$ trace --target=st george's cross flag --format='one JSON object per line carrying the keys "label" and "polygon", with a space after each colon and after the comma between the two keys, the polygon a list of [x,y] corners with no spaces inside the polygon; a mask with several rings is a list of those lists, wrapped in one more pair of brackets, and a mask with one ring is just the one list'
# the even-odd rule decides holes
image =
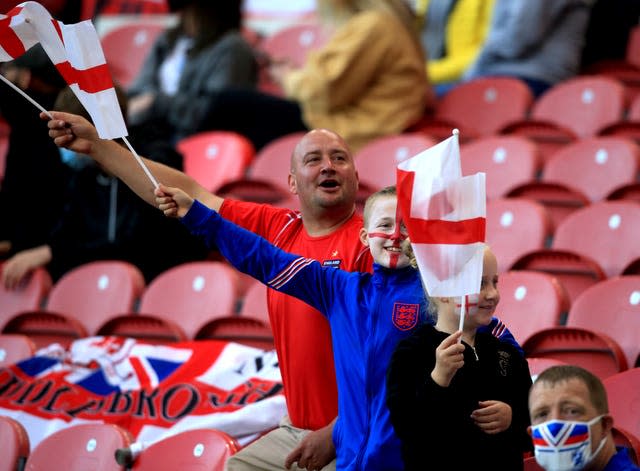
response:
{"label": "st george's cross flag", "polygon": [[397,168],[397,188],[399,209],[408,232],[423,282],[430,296],[445,297],[464,296],[479,293],[482,274],[486,219],[485,173],[462,177],[458,137],[455,132],[452,137],[400,163]]}
{"label": "st george's cross flag", "polygon": [[16,6],[5,15],[0,14],[0,63],[18,58],[33,46],[39,43],[92,118],[101,138],[110,139],[126,136],[127,130],[97,33],[92,23],[88,21],[67,25],[52,18],[48,11],[40,4],[34,1],[27,1]]}

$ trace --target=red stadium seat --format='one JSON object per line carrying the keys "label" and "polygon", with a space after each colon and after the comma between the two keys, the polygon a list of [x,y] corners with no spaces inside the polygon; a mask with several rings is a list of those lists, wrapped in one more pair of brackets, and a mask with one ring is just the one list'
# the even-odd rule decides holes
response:
{"label": "red stadium seat", "polygon": [[54,342],[59,342],[65,345],[75,339],[95,334],[100,325],[107,319],[119,313],[132,311],[145,285],[144,278],[139,269],[130,263],[122,261],[99,261],[81,265],[68,272],[52,287],[47,301],[45,310],[26,312],[14,316],[3,328],[3,333],[22,333],[32,338],[38,347]]}
{"label": "red stadium seat", "polygon": [[612,432],[615,444],[618,446],[624,447],[628,449],[628,453],[632,462],[638,466],[640,463],[640,439],[630,432],[623,428],[614,425]]}
{"label": "red stadium seat", "polygon": [[8,150],[9,144],[9,140],[8,136],[4,135],[0,135],[0,185],[4,178],[5,173],[6,169],[6,157]]}
{"label": "red stadium seat", "polygon": [[183,154],[185,173],[193,178],[208,190],[214,193],[224,184],[244,177],[246,171],[254,157],[255,151],[250,141],[245,137],[234,132],[216,131],[206,131],[192,135],[181,140],[176,145],[177,149]]}
{"label": "red stadium seat", "polygon": [[312,51],[320,48],[329,40],[329,35],[319,23],[310,23],[308,24],[299,24],[287,26],[266,37],[261,43],[260,47],[263,52],[267,54],[271,61],[290,61],[295,67],[301,67],[305,62],[308,54]]}
{"label": "red stadium seat", "polygon": [[546,471],[537,463],[536,458],[532,456],[530,457],[525,458],[524,462],[524,466],[523,470],[526,471]]}
{"label": "red stadium seat", "polygon": [[569,307],[569,299],[565,291],[556,278],[545,273],[530,271],[511,271],[500,274],[500,301],[497,312],[498,317],[507,325],[517,341],[521,344],[527,340],[532,334],[545,328],[560,326],[562,314],[567,312]]}
{"label": "red stadium seat", "polygon": [[129,432],[115,425],[94,423],[77,425],[58,431],[47,437],[32,451],[27,461],[26,468],[30,471],[85,471],[89,469],[99,471],[117,471],[124,470],[115,462],[114,455],[117,449],[129,446],[132,440]]}
{"label": "red stadium seat", "polygon": [[0,368],[9,366],[30,357],[35,353],[36,349],[35,343],[25,335],[13,334],[0,334]]}
{"label": "red stadium seat", "polygon": [[612,136],[630,139],[640,145],[640,69],[638,69],[639,76],[638,79],[638,92],[634,99],[632,100],[625,118],[600,130],[599,135],[604,136]]}
{"label": "red stadium seat", "polygon": [[249,317],[257,319],[270,326],[270,321],[268,313],[267,296],[267,287],[260,282],[254,281],[248,289],[243,300],[240,312],[240,316],[245,317]]}
{"label": "red stadium seat", "polygon": [[17,421],[9,417],[0,416],[0,443],[2,443],[3,455],[0,461],[0,471],[10,471],[23,470],[25,464],[30,452],[30,444],[28,435],[24,427]]}
{"label": "red stadium seat", "polygon": [[245,316],[229,316],[214,319],[202,326],[194,338],[199,339],[210,339],[240,343],[248,346],[265,350],[270,350],[274,349],[274,341],[272,332],[270,326],[266,323],[256,318]]}
{"label": "red stadium seat", "polygon": [[541,373],[548,368],[555,366],[565,365],[567,364],[557,359],[551,358],[547,358],[531,357],[526,359],[529,367],[529,370],[533,381]]}
{"label": "red stadium seat", "polygon": [[568,364],[573,364],[583,367],[602,379],[627,369],[627,363],[624,353],[618,344],[611,338],[595,331],[573,327],[554,327],[541,330],[530,336],[522,345],[526,358],[535,357],[552,358]]}
{"label": "red stadium seat", "polygon": [[535,180],[537,173],[540,168],[539,153],[536,145],[527,139],[517,136],[492,136],[478,139],[461,147],[461,162],[463,175],[470,175],[480,172],[486,172],[486,192],[488,200],[506,196],[509,190],[521,184]]}
{"label": "red stadium seat", "polygon": [[640,437],[640,368],[636,367],[605,378],[603,382],[607,393],[610,410],[611,415],[614,417],[615,425],[623,428],[632,434],[636,437]]}
{"label": "red stadium seat", "polygon": [[[33,311],[41,308],[52,286],[52,281],[48,272],[42,268],[38,268],[14,290],[8,290],[0,282],[0,329],[12,316],[24,311]],[[0,272],[2,269],[2,265],[0,265]]]}
{"label": "red stadium seat", "polygon": [[221,431],[213,429],[199,429],[182,432],[166,438],[153,444],[144,450],[136,459],[131,470],[138,471],[179,470],[194,470],[223,471],[226,460],[240,449],[238,443],[229,435]]}
{"label": "red stadium seat", "polygon": [[534,250],[543,249],[552,232],[552,226],[549,214],[545,208],[537,202],[518,198],[506,198],[489,200],[486,206],[486,236],[487,242],[492,248],[498,261],[499,272],[505,272],[523,255]]}
{"label": "red stadium seat", "polygon": [[581,293],[572,305],[567,318],[567,326],[587,328],[607,334],[619,344],[625,353],[628,364],[633,366],[640,353],[640,275],[611,278],[600,282]]}

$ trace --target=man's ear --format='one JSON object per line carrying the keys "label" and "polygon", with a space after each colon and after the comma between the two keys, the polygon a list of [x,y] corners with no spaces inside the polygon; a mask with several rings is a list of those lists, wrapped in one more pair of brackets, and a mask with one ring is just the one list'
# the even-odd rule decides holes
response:
{"label": "man's ear", "polygon": [[602,419],[603,435],[606,435],[612,432],[613,424],[614,426],[614,420],[612,416],[608,414],[607,414],[602,417]]}
{"label": "man's ear", "polygon": [[288,178],[288,184],[290,193],[297,195],[297,183],[295,177],[292,173],[289,173]]}
{"label": "man's ear", "polygon": [[365,229],[367,228],[362,227],[360,230],[359,238],[363,245],[366,245],[364,246],[369,247],[369,240],[368,231]]}

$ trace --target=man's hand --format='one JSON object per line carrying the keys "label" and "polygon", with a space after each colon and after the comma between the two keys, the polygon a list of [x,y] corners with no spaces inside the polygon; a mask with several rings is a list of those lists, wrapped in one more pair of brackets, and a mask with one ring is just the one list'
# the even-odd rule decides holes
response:
{"label": "man's hand", "polygon": [[484,432],[488,434],[496,434],[507,430],[511,424],[512,418],[512,408],[507,404],[500,401],[491,400],[489,401],[479,401],[479,408],[472,412],[471,417],[479,428]]}
{"label": "man's hand", "polygon": [[285,467],[289,470],[296,461],[298,467],[312,471],[320,470],[335,458],[335,448],[332,439],[332,434],[334,422],[321,429],[308,433],[300,443],[287,457],[285,461]]}
{"label": "man's hand", "polygon": [[58,147],[65,147],[82,154],[91,155],[94,146],[100,139],[94,126],[81,116],[62,112],[50,111],[53,120],[44,112],[40,114],[41,119],[48,120],[49,135]]}
{"label": "man's hand", "polygon": [[50,247],[47,245],[43,245],[37,247],[19,252],[9,259],[3,264],[1,273],[2,283],[7,290],[14,290],[34,269],[47,265],[51,260],[52,256]]}

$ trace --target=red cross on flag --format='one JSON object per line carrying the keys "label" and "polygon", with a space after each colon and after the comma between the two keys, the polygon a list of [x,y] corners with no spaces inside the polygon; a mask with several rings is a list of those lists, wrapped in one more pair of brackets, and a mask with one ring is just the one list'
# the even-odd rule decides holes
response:
{"label": "red cross on flag", "polygon": [[457,131],[453,136],[399,164],[397,170],[397,182],[398,204],[409,234],[423,282],[430,296],[443,297],[462,296],[479,293],[482,276],[486,218],[485,183],[485,173],[462,177]]}
{"label": "red cross on flag", "polygon": [[0,62],[10,61],[22,55],[35,44],[40,43],[50,59],[91,116],[100,136],[109,139],[126,136],[127,131],[110,75],[97,33],[91,21],[84,21],[76,24],[66,25],[52,18],[48,11],[40,4],[34,1],[27,1],[16,6],[5,15],[0,14]]}

